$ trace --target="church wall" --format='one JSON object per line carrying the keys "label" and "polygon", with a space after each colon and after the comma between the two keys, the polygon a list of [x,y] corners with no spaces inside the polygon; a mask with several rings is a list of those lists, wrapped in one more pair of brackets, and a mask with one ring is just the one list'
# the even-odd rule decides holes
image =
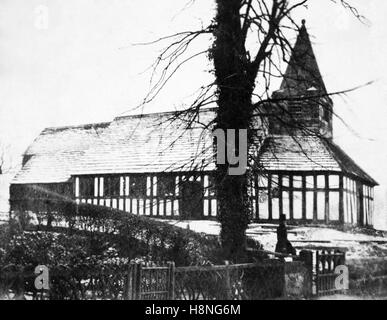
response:
{"label": "church wall", "polygon": [[[75,177],[74,181],[75,199],[77,203],[85,203],[110,207],[140,215],[149,216],[158,218],[181,219],[207,219],[216,218],[217,214],[217,202],[213,185],[212,175],[208,173],[188,173],[184,174],[174,173],[168,174],[134,174],[116,175],[82,176]],[[195,206],[191,209],[187,206],[187,202],[193,202]],[[191,186],[186,193],[185,194],[183,189],[190,184]],[[113,188],[106,187],[113,182]],[[190,197],[194,192],[197,196]],[[88,180],[89,187],[86,186]],[[191,187],[195,187],[195,191]]]}
{"label": "church wall", "polygon": [[[278,220],[280,214],[285,214],[289,222],[294,223],[335,224],[345,224],[367,226],[373,226],[373,188],[337,172],[275,172],[274,171],[258,175],[255,179],[255,188],[256,192],[253,193],[254,199],[252,211],[254,221],[261,222],[269,222]],[[361,189],[359,193],[359,185]]]}
{"label": "church wall", "polygon": [[[143,174],[80,176],[74,177],[72,183],[15,185],[11,185],[11,210],[28,210],[42,212],[56,211],[56,204],[66,199],[74,199],[78,203],[85,203],[115,208],[135,214],[158,218],[175,219],[217,219],[217,201],[213,184],[213,177],[211,173],[172,173],[170,174]],[[374,188],[338,172],[273,172],[255,175],[248,191],[251,198],[251,220],[257,222],[277,222],[281,213],[285,214],[289,223],[324,224],[340,224],[366,226],[373,226]],[[200,205],[192,210],[193,213],[187,216],[187,205],[191,200],[186,198],[182,193],[186,183],[194,184],[199,187],[200,195],[199,199]]]}

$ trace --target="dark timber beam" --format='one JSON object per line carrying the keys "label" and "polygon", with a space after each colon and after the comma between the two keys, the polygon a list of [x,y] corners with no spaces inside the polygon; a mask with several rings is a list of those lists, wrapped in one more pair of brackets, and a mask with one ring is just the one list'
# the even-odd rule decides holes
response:
{"label": "dark timber beam", "polygon": [[280,175],[278,177],[278,181],[279,187],[278,185],[279,193],[279,214],[282,215],[283,213],[283,196],[282,192],[283,180],[282,182],[283,177],[284,176]]}
{"label": "dark timber beam", "polygon": [[305,222],[307,220],[306,209],[306,177],[304,174],[302,177],[302,218]]}
{"label": "dark timber beam", "polygon": [[339,219],[340,223],[344,224],[344,195],[343,180],[344,178],[342,174],[340,174],[339,179]]}
{"label": "dark timber beam", "polygon": [[271,192],[272,186],[272,176],[270,173],[268,176],[268,206],[269,212],[268,217],[270,222],[272,219],[272,196]]}
{"label": "dark timber beam", "polygon": [[293,175],[289,175],[289,204],[290,220],[293,220],[294,216],[293,207],[294,198],[293,200]]}
{"label": "dark timber beam", "polygon": [[314,191],[313,194],[313,220],[316,224],[318,220],[317,210],[318,206],[317,208],[317,175],[315,174],[314,173],[313,178]]}
{"label": "dark timber beam", "polygon": [[325,208],[325,221],[328,225],[329,221],[329,175],[327,174],[325,174]]}

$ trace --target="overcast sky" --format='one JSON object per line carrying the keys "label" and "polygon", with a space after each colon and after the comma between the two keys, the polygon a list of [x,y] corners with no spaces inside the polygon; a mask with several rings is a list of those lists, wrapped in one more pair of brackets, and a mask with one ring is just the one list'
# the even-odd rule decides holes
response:
{"label": "overcast sky", "polygon": [[[149,72],[145,72],[156,56],[160,47],[154,46],[132,46],[133,43],[148,41],[173,32],[199,27],[213,17],[213,0],[197,0],[193,6],[184,9],[186,0],[0,0],[0,140],[11,145],[11,152],[15,157],[21,154],[44,127],[111,121],[115,116],[127,113],[141,101],[148,89]],[[307,27],[314,43],[314,49],[328,90],[335,91],[351,88],[374,80],[374,84],[351,93],[345,98],[335,98],[335,110],[353,130],[347,128],[336,119],[334,126],[335,141],[361,166],[382,184],[377,190],[377,208],[379,220],[386,219],[387,197],[387,105],[387,2],[378,0],[351,0],[371,23],[364,25],[330,0],[312,0],[308,10],[302,9],[295,19],[307,19]],[[211,66],[205,59],[197,59],[189,66],[183,69],[164,91],[157,101],[148,106],[145,112],[173,110],[192,95],[195,89],[209,79],[208,70]]]}

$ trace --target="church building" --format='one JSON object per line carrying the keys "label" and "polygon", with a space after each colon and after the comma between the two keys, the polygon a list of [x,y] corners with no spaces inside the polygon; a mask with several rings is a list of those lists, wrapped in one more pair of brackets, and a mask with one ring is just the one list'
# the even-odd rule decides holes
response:
{"label": "church building", "polygon": [[[217,200],[213,179],[215,169],[214,142],[211,129],[203,128],[216,117],[216,108],[201,110],[196,121],[187,129],[185,120],[168,121],[176,113],[168,112],[118,117],[111,122],[44,129],[23,155],[23,166],[14,178],[10,187],[10,199],[11,211],[22,210],[36,212],[55,212],[63,201],[72,201],[116,208],[134,214],[167,219],[217,219]],[[265,106],[256,129],[260,138],[255,146],[257,169],[249,168],[252,178],[249,192],[251,197],[251,220],[258,222],[277,222],[281,214],[286,214],[289,223],[310,224],[332,224],[366,226],[371,227],[373,223],[374,191],[377,182],[356,164],[333,140],[333,125],[334,107],[321,75],[304,22],[303,23],[280,87]]]}

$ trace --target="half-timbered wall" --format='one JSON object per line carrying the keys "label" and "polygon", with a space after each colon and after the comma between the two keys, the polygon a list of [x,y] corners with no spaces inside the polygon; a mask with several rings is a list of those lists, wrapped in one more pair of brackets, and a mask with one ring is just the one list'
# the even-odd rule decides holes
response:
{"label": "half-timbered wall", "polygon": [[[46,212],[51,205],[51,211],[55,211],[55,203],[64,199],[70,199],[74,197],[77,203],[86,203],[116,208],[125,211],[140,215],[171,219],[214,219],[217,215],[217,203],[213,179],[211,173],[191,174],[171,174],[78,176],[73,179],[73,189],[71,183],[53,184],[12,185],[10,197],[11,210],[22,208],[28,210]],[[269,172],[261,175],[256,175],[250,186],[249,191],[252,201],[252,220],[259,222],[274,222],[278,220],[281,213],[285,214],[289,222],[324,224],[328,223],[367,226],[373,226],[374,198],[374,191],[372,187],[343,174],[328,172],[323,173],[303,172]],[[183,189],[187,183],[194,183],[196,187],[200,186],[200,212],[195,212],[195,216],[187,216],[183,209],[191,199],[185,199],[183,195]]]}
{"label": "half-timbered wall", "polygon": [[251,192],[253,198],[252,205],[253,219],[257,221],[273,221],[278,220],[280,214],[285,214],[288,221],[296,222],[329,223],[340,223],[357,224],[367,226],[371,226],[373,222],[373,188],[354,180],[339,173],[287,172],[269,172],[256,176],[252,183]]}
{"label": "half-timbered wall", "polygon": [[180,218],[184,219],[181,207],[183,201],[187,201],[182,194],[182,190],[189,182],[196,182],[201,188],[201,212],[194,218],[215,218],[217,214],[217,202],[213,185],[211,174],[201,173],[203,174],[135,174],[121,175],[81,176],[75,177],[74,182],[75,198],[78,203],[86,203],[116,208],[125,211],[140,215],[150,216],[160,218]]}
{"label": "half-timbered wall", "polygon": [[374,213],[374,189],[371,187],[364,185],[363,186],[363,206],[364,210],[363,221],[363,225],[374,225],[374,221],[373,217]]}

